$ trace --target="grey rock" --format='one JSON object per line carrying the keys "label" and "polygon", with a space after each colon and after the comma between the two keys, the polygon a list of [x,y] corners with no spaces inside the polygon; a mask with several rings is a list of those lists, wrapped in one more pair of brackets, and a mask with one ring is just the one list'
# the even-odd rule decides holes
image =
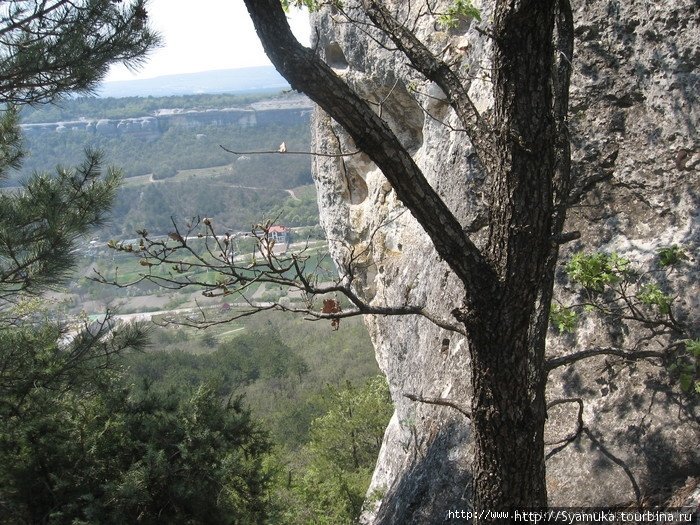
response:
{"label": "grey rock", "polygon": [[117,133],[117,121],[113,121],[108,119],[99,119],[96,124],[96,132],[100,134],[111,135]]}

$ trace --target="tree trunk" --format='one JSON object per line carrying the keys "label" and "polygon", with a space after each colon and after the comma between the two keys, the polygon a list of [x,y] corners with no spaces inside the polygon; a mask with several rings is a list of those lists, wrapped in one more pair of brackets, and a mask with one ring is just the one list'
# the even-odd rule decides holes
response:
{"label": "tree trunk", "polygon": [[[538,367],[533,361],[541,362],[543,355],[541,345],[529,338],[529,328],[526,319],[511,317],[507,314],[495,320],[472,319],[468,322],[473,392],[471,417],[475,449],[473,464],[474,489],[473,498],[474,508],[482,510],[511,510],[546,506],[546,495],[543,432],[546,412],[544,390],[545,383],[537,372]],[[474,522],[478,523],[495,523],[500,521],[485,517]]]}
{"label": "tree trunk", "polygon": [[474,505],[480,510],[511,510],[546,506],[546,492],[543,435],[546,412],[545,400],[544,337],[553,281],[552,253],[557,251],[552,242],[554,201],[553,184],[557,152],[552,82],[555,1],[523,0],[518,2],[497,1],[494,17],[495,49],[493,66],[494,72],[496,147],[493,166],[487,166],[493,178],[489,242],[485,256],[498,275],[498,294],[468,302],[464,319],[470,345],[473,393],[472,420],[475,441],[474,478]]}

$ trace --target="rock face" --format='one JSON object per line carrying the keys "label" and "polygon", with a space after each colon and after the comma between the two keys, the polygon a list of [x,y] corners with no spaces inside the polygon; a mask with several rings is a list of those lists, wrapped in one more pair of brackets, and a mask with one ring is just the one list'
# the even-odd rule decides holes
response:
{"label": "rock face", "polygon": [[[694,0],[637,1],[593,0],[575,3],[576,44],[570,115],[575,176],[580,180],[597,173],[604,177],[569,214],[568,230],[581,230],[581,239],[563,248],[562,261],[578,250],[618,252],[646,270],[651,268],[657,247],[682,244],[692,258],[664,284],[676,296],[679,315],[692,337],[698,337],[698,249],[698,192],[700,173],[699,105],[700,13]],[[611,505],[638,501],[645,496],[660,496],[700,471],[699,408],[672,383],[665,368],[646,360],[630,364],[613,357],[599,357],[553,371],[548,387],[548,400],[580,398],[584,406],[581,415],[585,429],[565,447],[562,440],[577,432],[578,402],[568,402],[552,407],[546,432],[549,500],[552,505]],[[375,346],[377,359],[389,382],[396,410],[387,430],[368,496],[369,509],[361,519],[368,524],[450,523],[448,511],[470,509],[470,422],[453,408],[409,401],[405,394],[453,401],[469,408],[470,387],[468,350],[464,338],[418,317],[366,317],[366,323]],[[450,310],[461,304],[462,286],[438,257],[426,235],[396,197],[389,184],[366,156],[359,154],[336,158],[316,158],[315,167],[322,221],[341,272],[352,262],[355,287],[373,305],[421,304],[436,316],[450,321]],[[381,113],[460,221],[474,231],[485,225],[484,175],[478,170],[472,148],[440,89],[416,75],[399,54],[379,45],[383,36],[347,21],[342,14],[328,8],[315,15],[318,48],[326,61]],[[488,111],[492,104],[489,80],[490,42],[465,21],[458,29],[443,31],[430,16],[417,17],[416,35],[463,74],[478,109]],[[631,325],[616,331],[592,314],[581,322],[577,333],[564,337],[551,332],[547,355],[558,356],[597,346],[639,348],[649,331]],[[321,112],[316,112],[314,150],[335,153],[355,151],[355,147],[339,127]],[[387,1],[403,20],[415,21],[419,3]],[[577,299],[561,275],[555,295],[565,304]],[[486,1],[476,4],[488,22],[493,3]],[[345,6],[351,16],[361,16],[349,5]],[[443,0],[435,11],[451,3]]]}
{"label": "rock face", "polygon": [[157,110],[152,116],[118,119],[83,119],[71,121],[23,124],[22,128],[26,133],[35,134],[58,132],[81,131],[99,135],[114,136],[124,134],[137,135],[144,138],[156,138],[172,127],[196,128],[206,126],[232,126],[242,128],[272,124],[287,124],[297,122],[300,116],[308,118],[312,105],[306,97],[300,95],[282,100],[261,101],[242,108],[231,108],[199,110],[165,109]]}

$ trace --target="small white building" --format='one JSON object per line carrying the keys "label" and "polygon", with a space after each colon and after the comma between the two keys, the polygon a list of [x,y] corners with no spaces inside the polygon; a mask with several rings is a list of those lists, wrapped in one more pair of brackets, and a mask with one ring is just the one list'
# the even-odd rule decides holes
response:
{"label": "small white building", "polygon": [[291,233],[289,229],[281,225],[274,225],[269,228],[268,232],[270,240],[273,240],[276,244],[283,243],[288,244],[291,239]]}

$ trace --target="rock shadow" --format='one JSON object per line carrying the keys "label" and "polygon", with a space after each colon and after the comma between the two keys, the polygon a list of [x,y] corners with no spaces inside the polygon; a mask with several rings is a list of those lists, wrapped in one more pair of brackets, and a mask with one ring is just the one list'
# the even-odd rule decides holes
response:
{"label": "rock shadow", "polygon": [[412,465],[406,469],[401,477],[388,491],[381,503],[373,522],[377,525],[422,525],[430,523],[457,524],[463,525],[470,522],[449,512],[469,511],[471,506],[472,474],[466,467],[464,457],[452,458],[450,452],[461,446],[462,450],[469,437],[469,427],[452,420],[441,427],[430,441],[422,446],[419,442],[421,436],[416,436],[414,447],[414,459]]}

